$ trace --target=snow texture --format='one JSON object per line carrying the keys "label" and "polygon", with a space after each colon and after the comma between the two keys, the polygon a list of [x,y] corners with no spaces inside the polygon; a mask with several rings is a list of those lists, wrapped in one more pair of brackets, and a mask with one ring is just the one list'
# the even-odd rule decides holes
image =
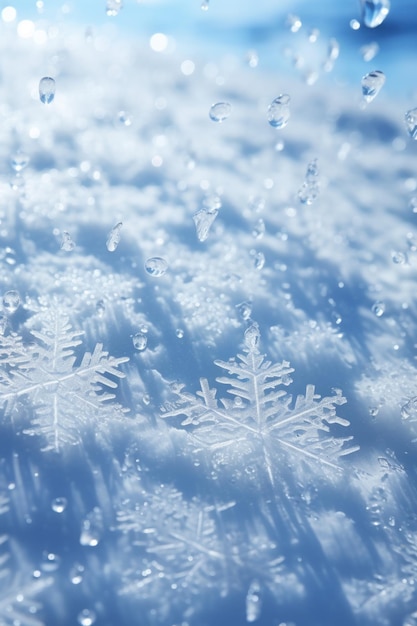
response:
{"label": "snow texture", "polygon": [[111,1],[30,4],[22,1],[0,9],[0,299],[0,623],[9,626],[102,626],[221,626],[250,623],[268,626],[414,626],[417,622],[417,395],[415,286],[417,275],[417,131],[410,127],[416,105],[416,15],[412,0],[354,4],[300,0],[247,2]]}

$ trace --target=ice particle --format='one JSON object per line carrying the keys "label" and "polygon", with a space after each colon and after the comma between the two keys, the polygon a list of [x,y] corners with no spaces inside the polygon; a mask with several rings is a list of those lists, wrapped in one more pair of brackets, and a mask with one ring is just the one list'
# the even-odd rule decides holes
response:
{"label": "ice particle", "polygon": [[374,303],[372,307],[372,311],[376,317],[381,317],[385,312],[385,303],[381,301],[378,301]]}
{"label": "ice particle", "polygon": [[3,309],[8,315],[12,315],[18,308],[20,304],[20,297],[18,292],[14,290],[9,290],[4,294],[3,299]]}
{"label": "ice particle", "polygon": [[61,249],[67,252],[68,252],[72,251],[75,247],[75,243],[72,239],[70,235],[67,231],[63,231],[62,236]]}
{"label": "ice particle", "polygon": [[47,104],[51,103],[53,101],[55,94],[55,80],[50,77],[44,77],[40,80],[39,87],[39,96],[42,103]]}
{"label": "ice particle", "polygon": [[209,231],[218,214],[218,208],[211,210],[204,208],[194,213],[193,218],[195,225],[198,239],[201,242],[205,241],[208,237]]}
{"label": "ice particle", "polygon": [[136,350],[141,351],[145,350],[147,346],[147,337],[144,333],[140,332],[137,332],[132,338],[133,345]]}

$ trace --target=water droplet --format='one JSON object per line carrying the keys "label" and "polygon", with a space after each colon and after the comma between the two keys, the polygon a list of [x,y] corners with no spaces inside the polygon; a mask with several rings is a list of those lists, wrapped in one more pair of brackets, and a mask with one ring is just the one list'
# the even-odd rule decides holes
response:
{"label": "water droplet", "polygon": [[72,584],[77,585],[81,583],[83,579],[84,570],[85,570],[84,566],[78,563],[76,563],[71,569],[69,573],[69,577]]}
{"label": "water droplet", "polygon": [[44,552],[42,556],[42,561],[40,567],[43,572],[52,572],[56,571],[59,567],[61,562],[61,558],[57,555],[53,553]]}
{"label": "water droplet", "polygon": [[219,102],[212,105],[209,112],[209,116],[211,120],[218,123],[222,123],[224,121],[230,116],[232,109],[231,104],[227,102]]}
{"label": "water droplet", "polygon": [[264,221],[261,217],[255,225],[252,230],[252,236],[257,239],[261,239],[264,236],[265,232],[265,225]]}
{"label": "water droplet", "polygon": [[201,3],[200,7],[202,11],[207,11],[209,8],[209,0],[203,0]]}
{"label": "water droplet", "polygon": [[20,296],[18,292],[14,290],[10,290],[5,293],[3,297],[3,307],[5,311],[8,315],[12,315],[18,308],[20,304]]}
{"label": "water droplet", "polygon": [[127,127],[131,126],[132,124],[132,117],[126,111],[122,110],[118,112],[117,117],[118,122],[123,125]]}
{"label": "water droplet", "polygon": [[175,332],[177,338],[182,339],[184,336],[184,330],[180,328],[177,328]]}
{"label": "water droplet", "polygon": [[260,334],[259,327],[255,322],[245,331],[244,336],[244,342],[247,349],[252,352],[257,352],[260,339]]}
{"label": "water droplet", "polygon": [[77,619],[78,623],[82,626],[91,626],[95,623],[96,619],[96,615],[94,611],[88,609],[84,609],[78,614]]}
{"label": "water droplet", "polygon": [[268,121],[271,126],[278,129],[284,128],[287,124],[289,120],[290,116],[290,103],[291,97],[287,94],[282,94],[274,99],[268,107]]}
{"label": "water droplet", "polygon": [[103,520],[101,511],[99,507],[95,507],[82,522],[80,538],[80,544],[84,546],[96,547],[99,543],[101,539],[103,531]]}
{"label": "water droplet", "polygon": [[168,263],[164,258],[160,257],[152,257],[147,259],[144,266],[147,273],[154,277],[159,277],[163,276],[166,272],[168,268]]}
{"label": "water droplet", "polygon": [[246,53],[245,60],[247,64],[250,68],[255,68],[257,67],[259,62],[259,58],[257,52],[254,50],[250,50]]}
{"label": "water droplet", "polygon": [[254,266],[256,270],[262,270],[265,264],[265,256],[262,252],[258,252],[254,254]]}
{"label": "water droplet", "polygon": [[62,235],[61,248],[63,250],[67,252],[68,252],[72,251],[75,247],[75,243],[72,239],[70,235],[67,231],[63,231]]}
{"label": "water droplet", "polygon": [[381,301],[378,301],[373,304],[372,308],[372,312],[373,312],[375,316],[380,317],[385,313],[385,309],[386,309],[385,303]]}
{"label": "water droplet", "polygon": [[324,72],[330,72],[333,68],[335,63],[339,56],[340,50],[340,46],[338,42],[335,38],[331,38],[328,45],[327,56],[325,61],[323,65]]}
{"label": "water droplet", "polygon": [[198,239],[202,242],[206,240],[208,236],[210,229],[218,214],[218,209],[210,210],[204,208],[194,213],[193,218],[195,225]]}
{"label": "water droplet", "polygon": [[52,499],[51,507],[54,512],[59,513],[63,513],[65,510],[67,506],[67,499],[64,497],[58,497],[53,500]]}
{"label": "water droplet", "polygon": [[378,70],[376,70],[367,74],[363,77],[361,82],[363,98],[366,103],[370,103],[376,97],[383,86],[386,80],[386,78],[383,72]]}
{"label": "water droplet", "polygon": [[408,111],[405,116],[405,122],[407,130],[409,134],[412,139],[417,140],[417,108],[415,108]]}
{"label": "water droplet", "polygon": [[117,248],[118,245],[120,241],[120,233],[122,226],[122,222],[119,222],[119,223],[115,225],[109,233],[108,236],[106,244],[107,250],[110,252],[114,252]]}
{"label": "water droplet", "polygon": [[401,416],[403,420],[407,420],[411,418],[411,421],[415,421],[417,418],[417,396],[412,398],[403,405],[401,409]]}
{"label": "water droplet", "polygon": [[118,15],[120,11],[123,7],[123,0],[107,0],[106,5],[106,12],[107,16],[113,17]]}
{"label": "water droplet", "polygon": [[262,605],[261,594],[261,587],[258,581],[254,580],[250,585],[247,593],[246,600],[246,619],[248,623],[254,622],[258,620],[261,614]]}
{"label": "water droplet", "polygon": [[137,332],[132,338],[133,345],[136,350],[141,351],[145,350],[147,346],[147,336],[141,332]]}
{"label": "water droplet", "polygon": [[290,29],[292,33],[296,33],[300,30],[302,26],[302,22],[300,18],[296,15],[290,13],[287,17],[286,22],[286,26]]}
{"label": "water droplet", "polygon": [[400,251],[396,251],[392,252],[391,256],[393,263],[401,265],[403,265],[407,263],[407,255],[404,253]]}
{"label": "water droplet", "polygon": [[380,25],[386,18],[389,13],[390,9],[390,0],[361,0],[362,12],[362,19],[365,25],[370,28],[374,28]]}
{"label": "water droplet", "polygon": [[11,161],[11,165],[14,171],[18,173],[22,171],[28,164],[30,161],[30,157],[24,153],[19,151],[18,151],[12,156]]}
{"label": "water droplet", "polygon": [[378,415],[379,411],[378,407],[377,407],[374,406],[369,408],[369,413],[371,417],[376,417]]}
{"label": "water droplet", "polygon": [[298,192],[298,198],[302,204],[311,205],[316,199],[318,197],[319,191],[318,174],[317,159],[313,159],[308,165],[306,172],[305,180],[300,188]]}
{"label": "water droplet", "polygon": [[379,47],[378,43],[374,42],[370,42],[372,43],[365,45],[360,48],[360,52],[364,61],[368,62],[372,60],[377,54],[379,51]]}
{"label": "water droplet", "polygon": [[55,94],[55,80],[50,77],[44,77],[40,80],[39,87],[39,96],[42,103],[47,104],[51,103],[53,101]]}

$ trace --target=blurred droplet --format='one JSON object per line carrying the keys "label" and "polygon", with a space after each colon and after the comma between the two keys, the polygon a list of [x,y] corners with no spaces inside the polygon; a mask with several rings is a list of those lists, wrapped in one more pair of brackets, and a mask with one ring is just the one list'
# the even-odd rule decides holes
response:
{"label": "blurred droplet", "polygon": [[250,585],[247,593],[246,600],[246,618],[247,622],[251,623],[257,621],[261,614],[262,605],[261,596],[261,587],[258,581],[254,580]]}
{"label": "blurred droplet", "polygon": [[390,9],[390,0],[361,0],[362,14],[362,19],[365,25],[370,28],[374,28],[380,25],[386,18],[389,13]]}
{"label": "blurred droplet", "polygon": [[371,43],[366,45],[365,45],[360,48],[360,52],[364,61],[368,62],[372,60],[377,54],[379,51],[379,47],[378,43],[374,42]]}
{"label": "blurred droplet", "polygon": [[211,120],[217,123],[221,123],[227,119],[230,115],[232,110],[231,104],[227,102],[219,102],[212,105],[209,112],[209,116]]}
{"label": "blurred droplet", "polygon": [[268,121],[271,126],[279,129],[284,128],[287,124],[289,120],[290,116],[290,103],[291,97],[287,94],[282,94],[274,99],[268,107]]}
{"label": "blurred droplet", "polygon": [[99,507],[95,507],[87,516],[82,523],[80,537],[80,544],[84,546],[96,547],[99,543],[101,539],[103,531],[103,520],[101,511]]}
{"label": "blurred droplet", "polygon": [[17,310],[20,304],[20,297],[19,293],[15,290],[8,290],[3,296],[3,308],[7,315],[12,315]]}
{"label": "blurred droplet", "polygon": [[184,330],[180,328],[177,328],[175,332],[177,338],[182,339],[184,336]]}
{"label": "blurred droplet", "polygon": [[18,173],[22,171],[28,164],[30,160],[30,157],[24,153],[19,151],[18,151],[12,156],[11,161],[11,165],[14,171]]}
{"label": "blurred droplet", "polygon": [[330,72],[333,68],[335,63],[339,56],[340,50],[340,46],[338,42],[335,38],[331,38],[329,42],[328,47],[326,59],[323,65],[324,72]]}
{"label": "blurred droplet", "polygon": [[114,226],[110,232],[109,231],[108,238],[106,244],[107,250],[110,252],[114,252],[117,248],[118,245],[120,241],[120,233],[122,226],[122,222],[120,222]]}
{"label": "blurred droplet", "polygon": [[39,96],[42,103],[47,104],[51,103],[53,101],[55,94],[55,80],[50,77],[44,77],[40,80],[39,87]]}
{"label": "blurred droplet", "polygon": [[400,251],[396,251],[392,252],[391,256],[393,263],[401,265],[403,265],[407,263],[407,255],[404,253]]}
{"label": "blurred droplet", "polygon": [[84,570],[85,570],[84,566],[78,563],[76,563],[71,569],[69,573],[69,577],[72,584],[77,585],[81,583],[83,579]]}
{"label": "blurred droplet", "polygon": [[161,257],[151,257],[146,260],[145,265],[145,269],[148,274],[154,277],[159,277],[163,276],[166,272],[168,268],[168,264],[166,260]]}
{"label": "blurred droplet", "polygon": [[373,304],[372,308],[372,312],[373,312],[375,316],[380,317],[385,313],[385,309],[386,309],[385,303],[381,301],[378,301]]}
{"label": "blurred droplet", "polygon": [[257,239],[261,239],[264,236],[266,228],[265,229],[265,224],[264,219],[260,218],[255,225],[252,230],[252,236]]}
{"label": "blurred droplet", "polygon": [[206,11],[209,9],[209,0],[203,0],[200,6],[201,10]]}
{"label": "blurred droplet", "polygon": [[258,252],[254,254],[254,266],[256,270],[262,270],[265,264],[265,256],[262,252]]}
{"label": "blurred droplet", "polygon": [[409,134],[412,139],[417,140],[417,108],[415,108],[408,111],[405,116],[405,122],[407,130]]}
{"label": "blurred droplet", "polygon": [[82,626],[91,626],[95,623],[96,619],[96,615],[94,611],[88,609],[84,609],[78,614],[77,619],[78,623]]}
{"label": "blurred droplet", "polygon": [[319,193],[318,172],[317,159],[313,159],[308,165],[306,172],[305,180],[304,181],[298,192],[298,198],[302,204],[311,205],[317,198]]}
{"label": "blurred droplet", "polygon": [[67,252],[68,252],[72,251],[75,247],[75,243],[72,239],[70,235],[67,231],[63,231],[62,236],[61,249]]}
{"label": "blurred droplet", "polygon": [[363,98],[366,103],[371,102],[376,97],[383,86],[386,80],[386,78],[383,72],[378,70],[376,70],[367,74],[363,77],[361,82]]}
{"label": "blurred droplet", "polygon": [[252,314],[252,304],[249,302],[243,302],[237,305],[236,306],[236,307],[241,318],[245,321],[249,320]]}
{"label": "blurred droplet", "polygon": [[96,302],[96,309],[97,315],[102,318],[105,312],[105,303],[103,299],[101,299]]}
{"label": "blurred droplet", "polygon": [[51,552],[44,552],[42,557],[42,561],[40,567],[43,572],[48,572],[48,573],[56,571],[60,567],[61,561],[60,556]]}
{"label": "blurred droplet", "polygon": [[118,112],[117,117],[117,121],[121,124],[127,127],[131,126],[132,124],[132,117],[126,111],[122,110]]}
{"label": "blurred droplet", "polygon": [[290,30],[293,33],[297,33],[300,29],[302,26],[302,22],[298,16],[293,14],[289,14],[287,17],[286,21],[286,25]]}
{"label": "blurred droplet", "polygon": [[259,62],[259,58],[257,52],[254,50],[249,50],[246,54],[245,60],[246,60],[247,65],[251,68],[255,68],[257,67]]}
{"label": "blurred droplet", "polygon": [[53,500],[52,499],[51,506],[52,510],[57,513],[61,513],[64,512],[67,506],[67,499],[64,497],[58,497]]}
{"label": "blurred droplet", "polygon": [[141,351],[145,350],[147,346],[147,337],[144,333],[140,332],[137,332],[132,338],[133,345],[136,350]]}
{"label": "blurred droplet", "polygon": [[107,16],[109,16],[113,17],[118,15],[120,11],[123,7],[123,0],[107,0],[106,5],[106,12]]}

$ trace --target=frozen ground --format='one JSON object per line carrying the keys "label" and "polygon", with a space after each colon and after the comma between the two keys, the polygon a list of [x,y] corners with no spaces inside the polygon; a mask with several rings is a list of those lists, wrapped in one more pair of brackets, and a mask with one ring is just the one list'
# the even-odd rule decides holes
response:
{"label": "frozen ground", "polygon": [[[417,339],[415,284],[417,272],[417,146],[405,124],[405,114],[417,106],[415,15],[409,1],[397,2],[380,27],[365,28],[357,4],[285,2],[275,11],[271,2],[256,2],[256,8],[211,0],[206,10],[186,2],[127,2],[118,15],[106,16],[105,3],[16,3],[17,15],[2,5],[0,28],[0,274],[2,302],[0,352],[0,625],[225,626],[253,623],[265,626],[410,626],[417,624],[417,374],[415,362]],[[383,71],[387,80],[373,100],[365,104],[360,79],[373,70]],[[49,104],[41,103],[38,86],[42,77],[54,77],[57,92]]]}

